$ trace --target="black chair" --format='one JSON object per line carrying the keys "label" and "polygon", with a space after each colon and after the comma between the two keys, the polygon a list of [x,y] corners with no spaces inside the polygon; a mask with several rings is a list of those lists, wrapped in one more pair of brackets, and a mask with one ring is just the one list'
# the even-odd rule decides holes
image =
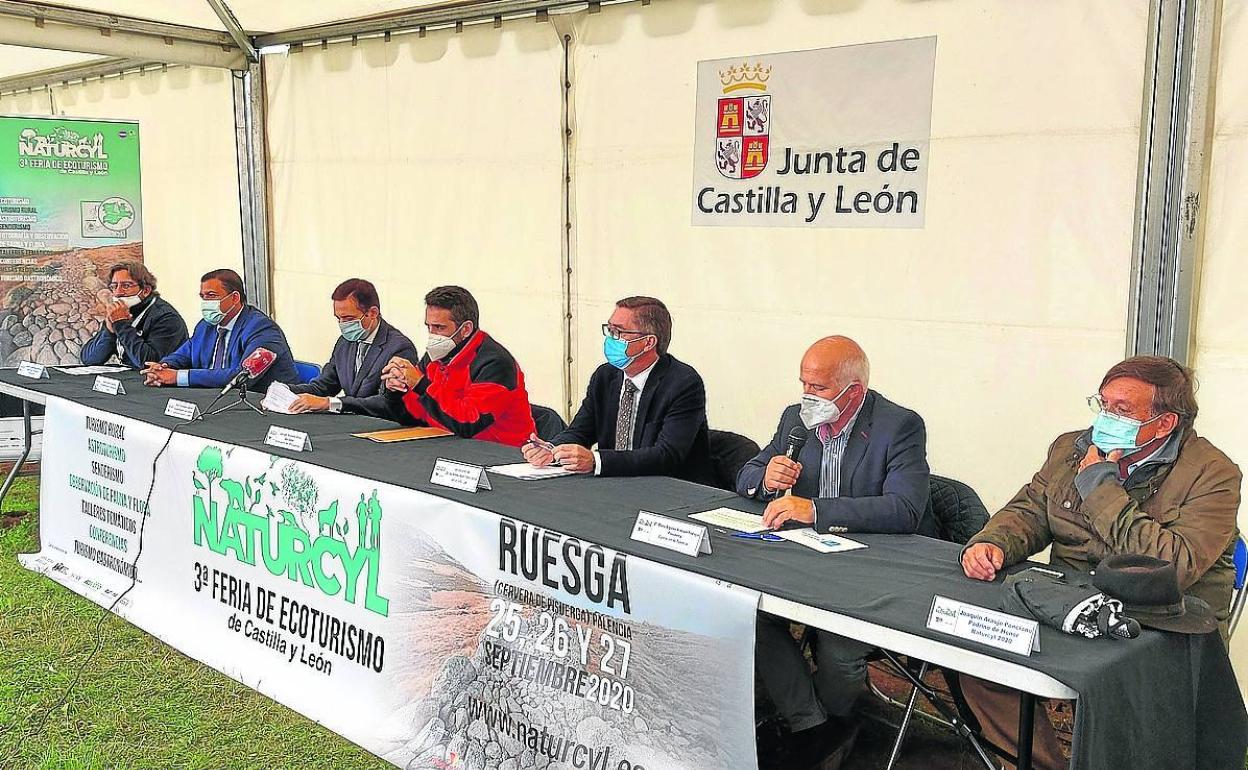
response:
{"label": "black chair", "polygon": [[726,431],[710,430],[708,436],[710,456],[716,487],[730,491],[734,490],[737,475],[745,464],[759,453],[761,447],[752,440],[742,435]]}
{"label": "black chair", "polygon": [[[986,743],[979,735],[979,730],[963,697],[955,674],[941,670],[953,703],[952,707],[941,699],[940,694],[923,680],[932,667],[929,662],[903,658],[889,651],[880,650],[879,655],[888,665],[910,683],[911,691],[908,700],[904,702],[889,697],[868,677],[868,686],[876,697],[905,711],[886,768],[890,770],[895,766],[912,719],[917,714],[952,729],[964,738],[987,768],[997,768],[985,750]],[[969,485],[949,478],[932,475],[929,482],[929,498],[927,511],[936,521],[940,539],[963,545],[986,525],[989,515],[979,496]],[[932,704],[940,716],[930,715],[916,709],[919,694]],[[988,750],[1001,753],[996,747],[988,745]]]}
{"label": "black chair", "polygon": [[554,410],[548,407],[537,405],[531,405],[531,411],[538,437],[546,441],[551,441],[560,433],[566,429],[567,425],[561,416]]}

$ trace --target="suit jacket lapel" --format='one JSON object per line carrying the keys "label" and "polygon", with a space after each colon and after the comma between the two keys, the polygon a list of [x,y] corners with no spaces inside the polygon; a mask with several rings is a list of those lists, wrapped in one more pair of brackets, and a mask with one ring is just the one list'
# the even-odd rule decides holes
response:
{"label": "suit jacket lapel", "polygon": [[619,412],[619,402],[623,380],[623,372],[617,368],[612,367],[612,371],[607,378],[606,392],[602,394],[605,402],[602,409],[603,421],[601,426],[605,429],[602,434],[607,440],[599,442],[601,448],[613,449],[615,441],[615,430]]}
{"label": "suit jacket lapel", "polygon": [[[372,344],[368,347],[360,364],[359,372],[365,372],[371,361],[375,360],[388,338],[389,326],[382,320]],[[350,345],[348,367],[344,377],[340,375],[344,391],[349,395],[356,396],[361,395],[355,392],[357,377],[354,364],[359,342]]]}
{"label": "suit jacket lapel", "polygon": [[841,495],[851,495],[853,474],[865,456],[869,442],[871,431],[876,395],[873,391],[868,391],[858,416],[851,428],[852,432],[848,440],[841,468],[840,481]]}
{"label": "suit jacket lapel", "polygon": [[642,391],[636,412],[634,416],[634,439],[640,438],[639,429],[645,423],[645,416],[662,382],[670,363],[670,359],[666,354],[659,358],[649,376]]}

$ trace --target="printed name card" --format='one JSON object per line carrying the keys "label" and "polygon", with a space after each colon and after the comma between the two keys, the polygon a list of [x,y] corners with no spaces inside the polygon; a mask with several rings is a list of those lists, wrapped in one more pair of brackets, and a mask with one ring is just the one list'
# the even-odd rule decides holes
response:
{"label": "printed name card", "polygon": [[179,420],[191,420],[198,419],[201,415],[199,406],[193,402],[170,398],[167,404],[164,414]]}
{"label": "printed name card", "polygon": [[927,623],[927,628],[1026,656],[1039,649],[1039,621],[980,607],[938,595],[934,598]]}
{"label": "printed name card", "polygon": [[706,526],[674,519],[644,511],[639,511],[631,537],[634,540],[675,551],[694,558],[702,553],[711,553],[710,541]]}
{"label": "printed name card", "polygon": [[275,425],[271,425],[266,435],[264,444],[296,452],[312,451],[312,444],[307,433]]}
{"label": "printed name card", "polygon": [[17,374],[20,376],[33,379],[51,379],[45,365],[27,361],[20,363],[17,369]]}
{"label": "printed name card", "polygon": [[95,378],[92,390],[98,392],[114,396],[126,394],[123,383],[118,379],[101,375]]}
{"label": "printed name card", "polygon": [[484,467],[440,458],[436,462],[429,483],[449,488],[474,493],[480,489],[492,490]]}

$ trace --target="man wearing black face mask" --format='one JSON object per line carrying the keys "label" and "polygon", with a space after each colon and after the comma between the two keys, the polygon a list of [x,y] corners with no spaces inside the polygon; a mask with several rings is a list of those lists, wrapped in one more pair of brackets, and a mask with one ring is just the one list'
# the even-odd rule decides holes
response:
{"label": "man wearing black face mask", "polygon": [[103,365],[116,356],[121,364],[138,370],[146,361],[157,360],[174,351],[188,339],[187,327],[177,311],[156,292],[156,278],[141,262],[121,262],[110,267],[109,287],[114,301],[107,306],[103,326],[82,348],[80,356],[84,365]]}
{"label": "man wearing black face mask", "polygon": [[[800,404],[785,409],[773,440],[737,475],[737,492],[745,497],[770,501],[764,513],[764,524],[771,528],[798,525],[814,527],[820,533],[862,532],[936,535],[936,525],[926,513],[929,479],[924,421],[917,414],[868,389],[869,363],[863,350],[851,339],[833,336],[819,340],[804,354],[799,372],[804,391]],[[813,677],[786,619],[760,612],[757,625],[756,666],[766,691],[790,726],[796,767],[837,767],[851,751],[858,727],[849,717],[864,683],[869,645],[815,628],[812,649],[817,668]],[[809,438],[795,459],[786,457],[787,438],[798,424],[809,430]]]}
{"label": "man wearing black face mask", "polygon": [[555,461],[575,472],[606,476],[666,475],[712,485],[714,477],[709,451],[705,388],[697,371],[666,352],[671,339],[672,319],[663,302],[651,297],[638,296],[621,299],[603,329],[605,362],[592,374],[583,403],[569,426],[548,445],[533,434],[521,450],[530,464],[540,467]]}

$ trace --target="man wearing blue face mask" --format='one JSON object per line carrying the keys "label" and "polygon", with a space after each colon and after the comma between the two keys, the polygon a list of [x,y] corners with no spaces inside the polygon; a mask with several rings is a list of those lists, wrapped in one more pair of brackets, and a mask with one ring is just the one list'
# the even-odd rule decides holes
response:
{"label": "man wearing blue face mask", "polygon": [[272,382],[294,383],[299,379],[285,336],[276,323],[258,309],[247,304],[242,279],[234,270],[219,268],[202,276],[200,291],[202,320],[197,324],[191,337],[176,350],[158,361],[148,361],[143,371],[146,386],[222,388],[240,371],[243,360],[257,349],[264,348],[275,354],[275,362],[249,388],[263,391]]}
{"label": "man wearing blue face mask", "polygon": [[573,472],[607,476],[665,475],[712,485],[714,477],[709,450],[704,382],[695,370],[668,353],[673,321],[664,303],[652,297],[635,296],[620,300],[603,328],[605,362],[592,374],[584,401],[569,426],[548,445],[534,434],[521,450],[530,464],[540,467],[556,461]]}
{"label": "man wearing blue face mask", "polygon": [[[961,566],[968,577],[991,582],[1003,570],[1052,545],[1051,563],[1086,573],[1110,555],[1139,554],[1167,560],[1175,565],[1181,590],[1212,607],[1225,640],[1235,571],[1233,562],[1242,476],[1236,464],[1193,429],[1197,411],[1192,372],[1170,358],[1138,355],[1110,368],[1089,403],[1095,415],[1091,428],[1060,435],[1050,447],[1043,467],[962,551]],[[998,685],[963,676],[962,688],[989,741],[1008,748],[1016,743],[1019,705],[1018,693]],[[1036,719],[1032,753],[1037,768],[1066,767],[1056,735],[1046,718]]]}
{"label": "man wearing blue face mask", "polygon": [[419,357],[411,339],[382,319],[378,294],[372,282],[353,277],[337,286],[331,296],[340,334],[336,341],[330,358],[317,378],[306,384],[291,387],[291,391],[300,396],[291,404],[291,411],[297,413],[311,412],[356,413],[391,419],[395,418],[388,404],[381,381],[383,368],[395,355],[411,361]]}

